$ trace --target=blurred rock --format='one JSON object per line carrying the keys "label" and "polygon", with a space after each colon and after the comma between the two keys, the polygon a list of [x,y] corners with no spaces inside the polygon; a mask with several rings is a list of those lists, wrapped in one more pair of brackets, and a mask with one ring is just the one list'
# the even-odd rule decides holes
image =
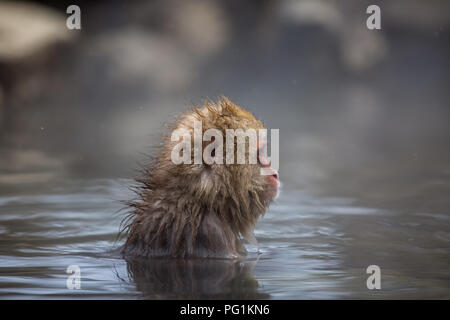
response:
{"label": "blurred rock", "polygon": [[0,2],[0,61],[4,63],[15,62],[19,60],[32,57],[39,54],[50,46],[56,42],[69,40],[72,35],[66,27],[65,16],[53,10],[36,4],[15,1],[13,2]]}
{"label": "blurred rock", "polygon": [[187,85],[193,72],[192,67],[192,58],[174,42],[165,37],[132,27],[110,33],[102,34],[98,39],[94,39],[90,47],[96,54],[105,58],[114,67],[109,70],[108,77],[117,82],[129,83],[137,80],[147,85],[147,87],[155,87],[159,90],[165,91],[176,90]]}
{"label": "blurred rock", "polygon": [[169,23],[174,26],[172,29],[178,39],[189,51],[201,56],[209,55],[215,53],[223,47],[229,38],[229,28],[225,14],[217,2],[207,0],[195,1],[177,0],[173,5],[177,7],[177,10],[173,10],[169,18]]}
{"label": "blurred rock", "polygon": [[437,25],[448,25],[450,21],[450,2],[442,0],[433,0],[425,2],[418,0],[400,0],[379,4],[381,8],[381,24],[382,30],[368,30],[365,23],[368,16],[366,9],[372,3],[368,1],[351,1],[339,2],[328,0],[285,0],[281,8],[281,16],[300,25],[316,25],[322,27],[335,36],[339,44],[342,62],[350,71],[358,73],[365,71],[375,66],[387,56],[389,47],[385,38],[386,33],[382,32],[387,28],[394,27],[412,28],[411,30],[420,30],[435,29]]}
{"label": "blurred rock", "polygon": [[0,86],[3,90],[3,112],[0,111],[0,129],[11,123],[11,110],[23,102],[33,100],[48,88],[49,65],[55,61],[54,57],[60,52],[61,45],[69,43],[74,37],[74,33],[69,31],[66,26],[66,18],[64,14],[38,4],[17,1],[11,2],[0,2]]}
{"label": "blurred rock", "polygon": [[288,0],[283,3],[282,10],[282,16],[286,17],[287,19],[302,25],[317,25],[323,28],[328,32],[335,36],[341,51],[341,58],[342,62],[350,71],[357,72],[362,72],[372,67],[381,60],[385,58],[387,52],[386,43],[383,35],[379,32],[367,29],[365,19],[367,18],[366,11],[367,6],[360,2],[356,3],[350,8],[345,4],[337,2],[325,0],[304,0],[300,1]]}

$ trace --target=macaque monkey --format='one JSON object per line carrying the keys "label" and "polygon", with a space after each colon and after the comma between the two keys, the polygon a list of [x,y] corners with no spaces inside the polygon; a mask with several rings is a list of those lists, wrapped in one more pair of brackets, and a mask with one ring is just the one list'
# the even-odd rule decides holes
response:
{"label": "macaque monkey", "polygon": [[[122,251],[126,255],[161,256],[181,257],[238,258],[245,254],[245,249],[240,240],[241,236],[251,243],[255,242],[253,230],[258,219],[266,210],[278,193],[279,183],[278,173],[258,157],[258,162],[254,164],[201,163],[175,164],[171,157],[173,149],[178,143],[169,136],[162,148],[159,155],[145,171],[144,177],[138,180],[140,186],[137,191],[138,199],[129,203],[132,209],[123,230],[128,235]],[[226,129],[263,129],[263,124],[247,111],[241,108],[223,96],[216,102],[205,102],[202,108],[195,108],[179,117],[174,125],[173,129],[194,136],[193,121],[201,121],[203,133],[209,129],[218,129],[225,134]],[[261,175],[261,167],[269,168],[273,174]],[[203,141],[200,146],[203,152],[208,145]],[[265,141],[258,141],[257,147],[261,148]],[[211,156],[217,154],[216,150],[212,150]],[[223,158],[227,152],[223,149]],[[190,156],[194,159],[194,151]]]}

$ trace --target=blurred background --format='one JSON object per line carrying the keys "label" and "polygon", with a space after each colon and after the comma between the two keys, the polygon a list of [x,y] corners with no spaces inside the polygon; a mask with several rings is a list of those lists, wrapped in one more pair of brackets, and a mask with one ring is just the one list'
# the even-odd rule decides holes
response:
{"label": "blurred background", "polygon": [[[280,128],[281,179],[288,185],[313,191],[344,195],[360,194],[364,199],[382,205],[395,205],[398,200],[408,197],[410,206],[425,206],[428,210],[448,208],[450,185],[450,95],[449,90],[450,62],[450,4],[444,0],[420,1],[346,1],[270,0],[260,1],[171,0],[167,1],[80,1],[82,30],[66,29],[66,9],[70,1],[0,2],[0,181],[1,192],[13,192],[18,185],[45,184],[70,177],[133,177],[137,162],[158,143],[166,122],[190,105],[224,94],[262,119],[269,128]],[[366,9],[371,3],[381,6],[381,30],[368,30]]]}

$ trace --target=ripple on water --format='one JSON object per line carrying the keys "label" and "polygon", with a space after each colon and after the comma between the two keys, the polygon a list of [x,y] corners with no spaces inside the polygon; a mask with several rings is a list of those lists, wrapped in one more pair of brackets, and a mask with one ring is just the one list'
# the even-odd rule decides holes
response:
{"label": "ripple on water", "polygon": [[[133,181],[100,180],[75,181],[41,194],[0,197],[0,297],[5,298],[176,298],[216,297],[227,298],[240,298],[244,297],[280,299],[317,298],[376,298],[377,294],[365,289],[366,266],[378,263],[387,276],[383,282],[388,290],[377,296],[385,298],[405,298],[449,297],[450,269],[448,260],[450,235],[449,215],[441,213],[404,214],[358,205],[354,198],[316,197],[303,192],[285,190],[258,224],[254,232],[260,244],[255,248],[249,247],[249,258],[237,266],[233,262],[215,261],[204,262],[168,260],[126,261],[115,253],[107,253],[121,243],[114,243],[122,216],[118,211],[123,207],[120,201],[134,197],[128,188]],[[67,275],[66,270],[69,265],[80,265],[82,276],[82,289],[76,292],[66,288]]]}

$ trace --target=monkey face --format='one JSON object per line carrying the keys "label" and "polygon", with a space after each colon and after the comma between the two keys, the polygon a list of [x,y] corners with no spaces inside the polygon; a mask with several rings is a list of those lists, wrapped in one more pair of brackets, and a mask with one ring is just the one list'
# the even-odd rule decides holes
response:
{"label": "monkey face", "polygon": [[268,165],[264,155],[266,153],[261,151],[266,147],[267,141],[258,141],[258,163],[261,168],[265,168],[266,172],[264,183],[265,188],[264,197],[270,201],[274,200],[278,197],[281,184],[279,178],[278,171]]}
{"label": "monkey face", "polygon": [[267,175],[266,178],[266,188],[265,195],[270,201],[274,200],[278,197],[279,193],[280,184],[279,177],[278,173],[273,169],[270,169],[274,171],[272,175]]}

